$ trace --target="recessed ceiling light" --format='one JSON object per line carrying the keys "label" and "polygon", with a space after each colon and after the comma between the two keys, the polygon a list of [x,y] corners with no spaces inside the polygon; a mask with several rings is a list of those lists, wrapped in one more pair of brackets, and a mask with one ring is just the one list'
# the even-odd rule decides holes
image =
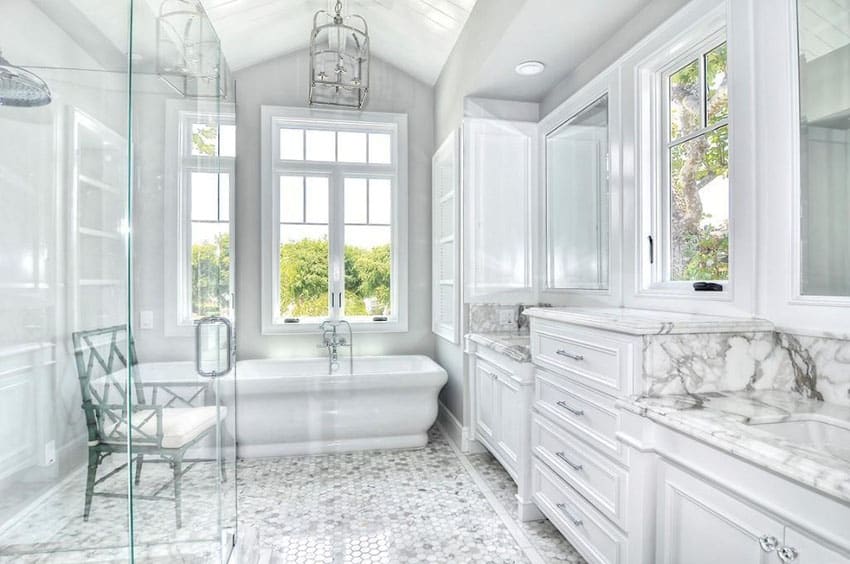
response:
{"label": "recessed ceiling light", "polygon": [[523,61],[515,67],[515,72],[520,75],[525,76],[531,76],[539,74],[543,72],[545,68],[544,62],[530,60],[528,61]]}

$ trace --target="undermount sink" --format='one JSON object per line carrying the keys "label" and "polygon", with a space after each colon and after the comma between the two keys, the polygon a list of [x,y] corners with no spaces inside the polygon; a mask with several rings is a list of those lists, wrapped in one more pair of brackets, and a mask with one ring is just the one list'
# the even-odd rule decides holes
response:
{"label": "undermount sink", "polygon": [[841,459],[850,463],[850,423],[826,417],[801,415],[779,420],[774,418],[758,419],[751,420],[749,424],[794,444],[821,452],[827,452]]}

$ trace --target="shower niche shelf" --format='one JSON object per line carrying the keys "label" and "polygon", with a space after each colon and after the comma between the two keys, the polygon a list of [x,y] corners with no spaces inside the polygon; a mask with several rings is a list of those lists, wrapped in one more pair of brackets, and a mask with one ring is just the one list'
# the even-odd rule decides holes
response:
{"label": "shower niche shelf", "polygon": [[122,323],[122,318],[113,318],[117,309],[114,304],[126,299],[126,262],[125,233],[122,226],[127,224],[127,173],[126,140],[109,127],[74,107],[69,112],[71,138],[69,142],[69,171],[71,189],[69,207],[70,246],[68,254],[68,286],[73,295],[71,317],[75,329]]}

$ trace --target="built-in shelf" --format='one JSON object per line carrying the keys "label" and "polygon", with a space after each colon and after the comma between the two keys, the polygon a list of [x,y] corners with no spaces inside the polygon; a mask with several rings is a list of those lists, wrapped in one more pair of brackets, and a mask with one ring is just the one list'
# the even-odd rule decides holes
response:
{"label": "built-in shelf", "polygon": [[112,185],[101,180],[82,174],[78,174],[78,181],[82,184],[110,193],[117,195],[121,195],[121,190]]}
{"label": "built-in shelf", "polygon": [[109,239],[121,239],[124,237],[121,233],[105,231],[102,230],[84,227],[78,227],[78,233],[89,236],[104,238]]}

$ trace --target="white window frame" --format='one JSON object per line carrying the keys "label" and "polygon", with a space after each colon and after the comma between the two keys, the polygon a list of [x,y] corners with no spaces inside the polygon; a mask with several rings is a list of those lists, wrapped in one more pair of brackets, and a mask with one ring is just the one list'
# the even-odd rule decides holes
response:
{"label": "white window frame", "polygon": [[194,322],[192,310],[191,176],[192,172],[208,172],[229,175],[229,250],[231,259],[230,280],[231,292],[234,286],[235,216],[235,157],[209,156],[192,156],[192,124],[205,122],[223,125],[236,125],[235,105],[181,100],[168,100],[166,104],[165,177],[163,183],[164,195],[164,234],[166,243],[164,247],[164,332],[166,336],[179,336],[190,337],[194,335]]}
{"label": "white window frame", "polygon": [[[329,238],[331,243],[328,316],[349,320],[355,333],[385,333],[406,332],[408,328],[408,247],[407,114],[314,109],[274,106],[261,106],[262,223],[261,244],[262,262],[261,303],[262,334],[267,335],[316,332],[322,319],[306,318],[296,323],[286,323],[279,314],[280,238],[279,178],[284,175],[325,176],[330,178]],[[392,313],[385,322],[361,317],[344,318],[342,304],[333,295],[344,295],[344,266],[342,181],[344,177],[391,178],[393,194],[391,217],[391,237],[392,259],[391,281]],[[280,158],[280,128],[383,133],[391,134],[391,163],[387,165],[351,163],[284,160]]]}
{"label": "white window frame", "polygon": [[[722,28],[689,44],[688,48],[669,60],[654,73],[658,92],[657,102],[660,106],[657,115],[660,120],[660,126],[653,144],[653,161],[658,167],[657,177],[659,181],[648,194],[651,232],[654,250],[651,262],[648,244],[643,264],[645,271],[644,287],[651,291],[655,290],[665,293],[698,295],[693,289],[693,281],[670,281],[670,267],[672,251],[671,237],[672,193],[672,181],[670,155],[673,148],[724,127],[731,131],[728,116],[718,122],[680,136],[674,140],[670,140],[670,108],[669,85],[670,77],[692,62],[697,61],[700,67],[701,112],[705,109],[704,74],[704,58],[706,54],[726,42],[725,24]],[[734,254],[734,245],[730,231],[729,249],[730,271],[729,280],[705,280],[720,283],[727,292],[732,284],[731,259]],[[730,181],[730,196],[733,188]],[[731,146],[729,159],[731,163]]]}

